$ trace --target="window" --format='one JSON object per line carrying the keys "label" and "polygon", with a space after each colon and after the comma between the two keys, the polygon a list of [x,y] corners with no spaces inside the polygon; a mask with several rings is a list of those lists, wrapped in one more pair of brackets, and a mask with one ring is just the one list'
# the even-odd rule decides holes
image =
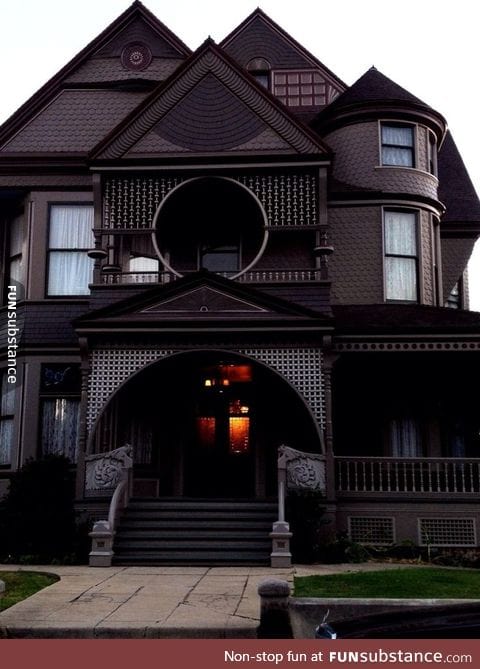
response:
{"label": "window", "polygon": [[23,216],[19,216],[11,221],[9,243],[9,261],[8,286],[13,284],[18,286],[23,283],[23,263],[22,259],[23,233]]}
{"label": "window", "polygon": [[48,274],[48,284],[47,291],[49,296],[68,295],[85,295],[89,293],[88,285],[91,281],[93,276],[93,260],[87,257],[87,250],[93,247],[94,243],[93,232],[93,207],[89,205],[51,205],[50,211]]}
{"label": "window", "polygon": [[41,418],[40,441],[42,455],[52,454],[65,456],[73,462],[77,461],[78,438],[80,403],[79,395],[80,389],[80,374],[79,365],[52,364],[42,366],[41,389]]}
{"label": "window", "polygon": [[322,106],[326,104],[327,100],[327,84],[319,71],[302,71],[290,72],[280,71],[274,73],[274,82],[273,89],[274,95],[280,99],[286,106]]}
{"label": "window", "polygon": [[384,243],[385,253],[385,295],[387,300],[407,301],[414,302],[418,301],[418,269],[417,246],[417,217],[415,212],[384,211],[384,227],[385,239]]}
{"label": "window", "polygon": [[403,418],[396,418],[391,420],[389,425],[391,453],[392,457],[403,458],[409,458],[422,457],[423,453],[423,449],[420,426],[416,420],[412,418]]}
{"label": "window", "polygon": [[240,249],[239,245],[232,244],[232,245],[224,244],[226,245],[201,246],[200,251],[200,257],[199,266],[212,272],[238,272],[240,267]]}
{"label": "window", "polygon": [[437,173],[437,146],[435,134],[429,131],[428,136],[428,169],[431,174],[436,175]]}
{"label": "window", "polygon": [[257,81],[260,84],[267,89],[271,88],[270,87],[270,71],[271,67],[269,62],[263,58],[253,58],[247,65],[247,69],[250,73]]}
{"label": "window", "polygon": [[0,417],[0,466],[7,466],[11,465],[11,455],[13,440],[14,397],[15,385],[7,383],[7,375],[4,371],[1,375]]}
{"label": "window", "polygon": [[382,165],[388,166],[414,167],[414,130],[413,126],[409,126],[393,124],[381,124],[381,131],[382,157]]}

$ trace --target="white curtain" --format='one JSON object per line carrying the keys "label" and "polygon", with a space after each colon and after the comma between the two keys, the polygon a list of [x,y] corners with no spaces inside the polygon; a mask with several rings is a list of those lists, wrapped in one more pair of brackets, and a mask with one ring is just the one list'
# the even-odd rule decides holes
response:
{"label": "white curtain", "polygon": [[53,205],[50,210],[49,253],[48,295],[83,295],[89,293],[88,284],[92,281],[93,262],[85,252],[94,246],[93,231],[93,207],[84,205]]}
{"label": "white curtain", "polygon": [[385,212],[385,251],[386,295],[387,299],[417,301],[417,226],[415,213],[403,212]]}
{"label": "white curtain", "polygon": [[77,456],[78,434],[79,416],[80,404],[79,400],[62,398],[43,399],[42,414],[42,427],[41,442],[43,454],[52,454],[63,455],[69,458],[72,462],[76,462]]}
{"label": "white curtain", "polygon": [[406,127],[382,126],[382,165],[404,166],[409,167],[413,166],[413,132],[412,128]]}
{"label": "white curtain", "polygon": [[421,434],[419,426],[416,420],[409,418],[399,418],[390,420],[390,436],[391,452],[393,457],[422,457],[423,453]]}

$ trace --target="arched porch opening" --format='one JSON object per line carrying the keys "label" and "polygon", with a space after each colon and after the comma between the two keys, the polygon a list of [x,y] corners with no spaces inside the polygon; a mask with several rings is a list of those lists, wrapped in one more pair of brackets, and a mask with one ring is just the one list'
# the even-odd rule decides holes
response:
{"label": "arched porch opening", "polygon": [[147,366],[126,381],[112,398],[97,421],[92,438],[92,450],[102,453],[129,442],[134,448],[134,494],[142,496],[268,498],[276,495],[276,461],[278,445],[285,444],[304,451],[321,452],[321,440],[318,426],[304,400],[292,386],[276,372],[259,362],[240,354],[221,351],[194,351],[175,354]]}

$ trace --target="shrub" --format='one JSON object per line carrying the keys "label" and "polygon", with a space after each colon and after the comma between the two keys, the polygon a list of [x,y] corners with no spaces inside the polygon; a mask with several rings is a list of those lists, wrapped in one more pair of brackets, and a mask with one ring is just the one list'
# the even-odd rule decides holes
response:
{"label": "shrub", "polygon": [[74,478],[69,460],[62,456],[49,455],[40,460],[30,460],[11,478],[9,491],[0,506],[0,530],[2,538],[2,561],[17,561],[26,563],[50,562],[55,559],[60,560],[73,551],[75,540],[74,486]]}
{"label": "shrub", "polygon": [[366,547],[353,541],[346,534],[340,534],[334,541],[324,544],[321,548],[319,557],[321,561],[327,564],[350,563],[359,563],[367,561],[370,556]]}
{"label": "shrub", "polygon": [[299,563],[314,563],[318,558],[321,545],[321,529],[325,522],[324,516],[325,510],[324,504],[325,500],[322,494],[308,491],[291,491],[286,499],[286,515],[292,532],[291,549],[293,561]]}

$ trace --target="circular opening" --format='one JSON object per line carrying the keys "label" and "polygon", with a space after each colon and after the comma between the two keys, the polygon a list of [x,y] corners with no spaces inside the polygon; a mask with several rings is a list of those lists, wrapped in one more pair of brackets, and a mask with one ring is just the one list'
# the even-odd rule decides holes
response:
{"label": "circular opening", "polygon": [[267,241],[266,216],[256,196],[239,183],[224,177],[195,178],[180,185],[165,198],[156,213],[154,240],[157,251],[166,269],[179,275],[204,269],[234,278],[245,272],[255,264],[263,252]]}

